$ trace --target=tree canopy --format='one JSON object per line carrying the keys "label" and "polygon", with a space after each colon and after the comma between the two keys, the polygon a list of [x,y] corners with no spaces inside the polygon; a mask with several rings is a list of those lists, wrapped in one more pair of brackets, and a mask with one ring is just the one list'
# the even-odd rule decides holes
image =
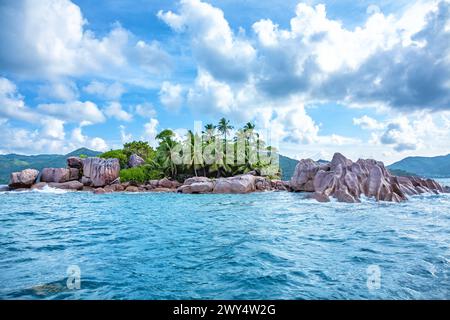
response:
{"label": "tree canopy", "polygon": [[[100,156],[106,158],[118,158],[121,165],[121,180],[126,181],[142,182],[163,177],[170,177],[181,181],[191,176],[224,177],[256,171],[257,173],[275,177],[280,175],[277,159],[273,158],[273,148],[269,146],[265,147],[265,143],[256,131],[256,125],[250,122],[234,132],[234,137],[230,138],[233,128],[229,120],[222,118],[217,125],[207,123],[200,135],[189,130],[183,140],[177,139],[173,130],[165,129],[157,134],[156,138],[159,144],[155,150],[145,141],[135,141],[124,144],[123,149],[108,151]],[[137,154],[145,160],[145,164],[136,168],[128,168],[128,159],[133,154]]]}

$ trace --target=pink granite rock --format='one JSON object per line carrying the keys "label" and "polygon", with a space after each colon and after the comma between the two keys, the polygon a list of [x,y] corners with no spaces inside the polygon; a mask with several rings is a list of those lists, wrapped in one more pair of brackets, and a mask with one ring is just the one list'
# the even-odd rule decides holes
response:
{"label": "pink granite rock", "polygon": [[338,201],[345,202],[360,202],[360,196],[363,195],[376,199],[378,201],[389,201],[398,202],[406,200],[408,196],[426,192],[431,193],[435,193],[444,192],[444,188],[438,183],[431,179],[424,179],[416,177],[400,177],[394,176],[387,170],[382,162],[371,159],[360,159],[354,162],[346,158],[340,153],[336,153],[328,166],[324,165],[320,165],[310,159],[302,160],[298,163],[291,181],[291,188],[295,191],[307,191],[314,192],[312,198],[322,202],[327,200],[329,196],[335,197]]}
{"label": "pink granite rock", "polygon": [[38,176],[39,175],[39,171],[34,169],[26,169],[19,172],[15,172],[11,173],[9,185],[9,189],[29,188],[35,183]]}
{"label": "pink granite rock", "polygon": [[216,193],[247,193],[252,192],[256,190],[255,183],[255,176],[248,174],[241,175],[227,178],[221,178],[217,180],[213,192]]}
{"label": "pink granite rock", "polygon": [[302,159],[297,165],[294,174],[291,179],[291,185],[290,183],[291,188],[295,191],[307,191],[311,192],[315,190],[314,189],[313,181],[316,174],[319,169],[319,165],[314,161],[310,159]]}
{"label": "pink granite rock", "polygon": [[42,171],[40,181],[43,182],[52,182],[61,183],[79,179],[79,169],[73,168],[44,168]]}
{"label": "pink granite rock", "polygon": [[114,181],[119,177],[120,165],[118,159],[106,159],[93,157],[89,158],[83,159],[83,172],[82,183],[87,186],[98,187],[102,187],[106,185],[110,184]]}

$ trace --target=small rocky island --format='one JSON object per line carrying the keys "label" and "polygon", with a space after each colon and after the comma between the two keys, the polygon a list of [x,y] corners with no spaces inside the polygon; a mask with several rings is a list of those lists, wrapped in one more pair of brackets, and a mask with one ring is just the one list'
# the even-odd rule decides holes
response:
{"label": "small rocky island", "polygon": [[[139,183],[131,181],[121,183],[119,176],[120,168],[119,160],[114,158],[106,159],[95,157],[85,158],[73,157],[67,158],[67,168],[45,168],[40,172],[33,169],[28,169],[11,174],[9,189],[14,190],[42,189],[46,187],[76,191],[88,191],[98,194],[117,192],[176,192],[189,194],[218,193],[245,193],[267,191],[307,192],[310,197],[320,202],[329,202],[331,197],[340,202],[356,203],[360,201],[361,196],[373,198],[379,201],[388,201],[399,202],[407,200],[408,196],[424,193],[432,193],[436,194],[450,191],[447,187],[443,187],[433,179],[424,179],[417,177],[402,177],[393,175],[387,170],[382,162],[370,159],[353,162],[339,153],[335,153],[330,163],[320,164],[310,159],[301,160],[297,165],[293,176],[290,181],[272,180],[267,177],[259,176],[256,171],[231,177],[213,178],[198,176],[190,177],[181,182],[166,178]],[[130,166],[137,166],[142,165],[141,159],[136,154],[130,158]]]}
{"label": "small rocky island", "polygon": [[299,191],[312,192],[311,197],[320,202],[326,202],[330,201],[330,197],[336,198],[338,201],[351,203],[360,202],[361,196],[373,198],[379,201],[388,201],[399,202],[407,200],[407,196],[416,195],[423,193],[438,193],[449,192],[448,188],[445,188],[435,181],[431,179],[424,179],[412,176],[397,176],[393,175],[387,170],[382,162],[371,159],[360,159],[354,163],[339,153],[335,153],[331,162],[324,164],[319,164],[310,159],[302,160],[298,163],[293,176],[290,182],[290,186],[293,191]]}

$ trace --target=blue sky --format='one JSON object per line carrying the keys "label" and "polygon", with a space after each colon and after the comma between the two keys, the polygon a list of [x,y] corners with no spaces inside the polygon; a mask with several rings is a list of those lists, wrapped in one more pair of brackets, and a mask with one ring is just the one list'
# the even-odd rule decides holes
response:
{"label": "blue sky", "polygon": [[207,1],[104,0],[100,1],[78,0],[0,1],[0,153],[65,153],[82,146],[102,150],[120,147],[124,142],[140,139],[156,144],[154,137],[162,128],[171,128],[180,135],[194,126],[194,121],[215,122],[222,116],[229,118],[237,128],[248,121],[254,121],[263,134],[270,131],[281,153],[297,158],[329,158],[338,150],[353,159],[373,157],[390,163],[410,155],[447,155],[450,151],[450,7],[449,1],[252,1],[223,0]]}

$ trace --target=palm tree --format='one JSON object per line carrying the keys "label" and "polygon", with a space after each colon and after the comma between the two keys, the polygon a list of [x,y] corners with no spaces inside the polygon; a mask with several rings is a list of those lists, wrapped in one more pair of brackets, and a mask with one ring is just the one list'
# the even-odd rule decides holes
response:
{"label": "palm tree", "polygon": [[[202,168],[203,163],[203,159],[201,154],[198,153],[202,150],[197,150],[198,147],[202,147],[200,143],[199,144],[200,138],[197,134],[194,134],[190,129],[187,134],[187,137],[186,142],[188,145],[190,149],[190,158],[184,163],[188,163],[188,167],[192,167],[194,172],[195,176],[198,176],[197,172],[197,168],[198,169]],[[204,172],[205,174],[205,170],[203,170]]]}
{"label": "palm tree", "polygon": [[210,123],[208,124],[206,124],[204,128],[206,130],[202,132],[205,136],[205,140],[208,141],[212,140],[212,139],[215,135],[216,126]]}
{"label": "palm tree", "polygon": [[234,126],[230,125],[230,121],[225,119],[226,118],[221,118],[219,121],[217,128],[220,133],[224,136],[224,146],[223,151],[224,149],[224,154],[223,161],[224,159],[224,164],[226,164],[226,160],[227,140],[227,134],[234,128],[232,127]]}
{"label": "palm tree", "polygon": [[230,125],[230,121],[225,119],[226,118],[221,118],[217,127],[218,131],[224,135],[225,144],[226,144],[227,138],[227,133],[234,128],[234,127]]}
{"label": "palm tree", "polygon": [[248,122],[244,125],[243,130],[246,131],[251,131],[255,129],[256,125],[250,122]]}
{"label": "palm tree", "polygon": [[166,130],[161,131],[155,138],[162,141],[163,140],[166,138],[173,138],[175,135],[173,131],[169,129],[164,129]]}
{"label": "palm tree", "polygon": [[175,178],[177,173],[177,169],[176,165],[172,160],[172,153],[175,152],[175,148],[177,147],[178,143],[172,139],[176,135],[170,130],[166,129],[159,133],[156,137],[159,141],[159,145],[157,149],[157,158],[158,156],[157,162],[162,170],[166,172],[170,170],[171,177]]}

